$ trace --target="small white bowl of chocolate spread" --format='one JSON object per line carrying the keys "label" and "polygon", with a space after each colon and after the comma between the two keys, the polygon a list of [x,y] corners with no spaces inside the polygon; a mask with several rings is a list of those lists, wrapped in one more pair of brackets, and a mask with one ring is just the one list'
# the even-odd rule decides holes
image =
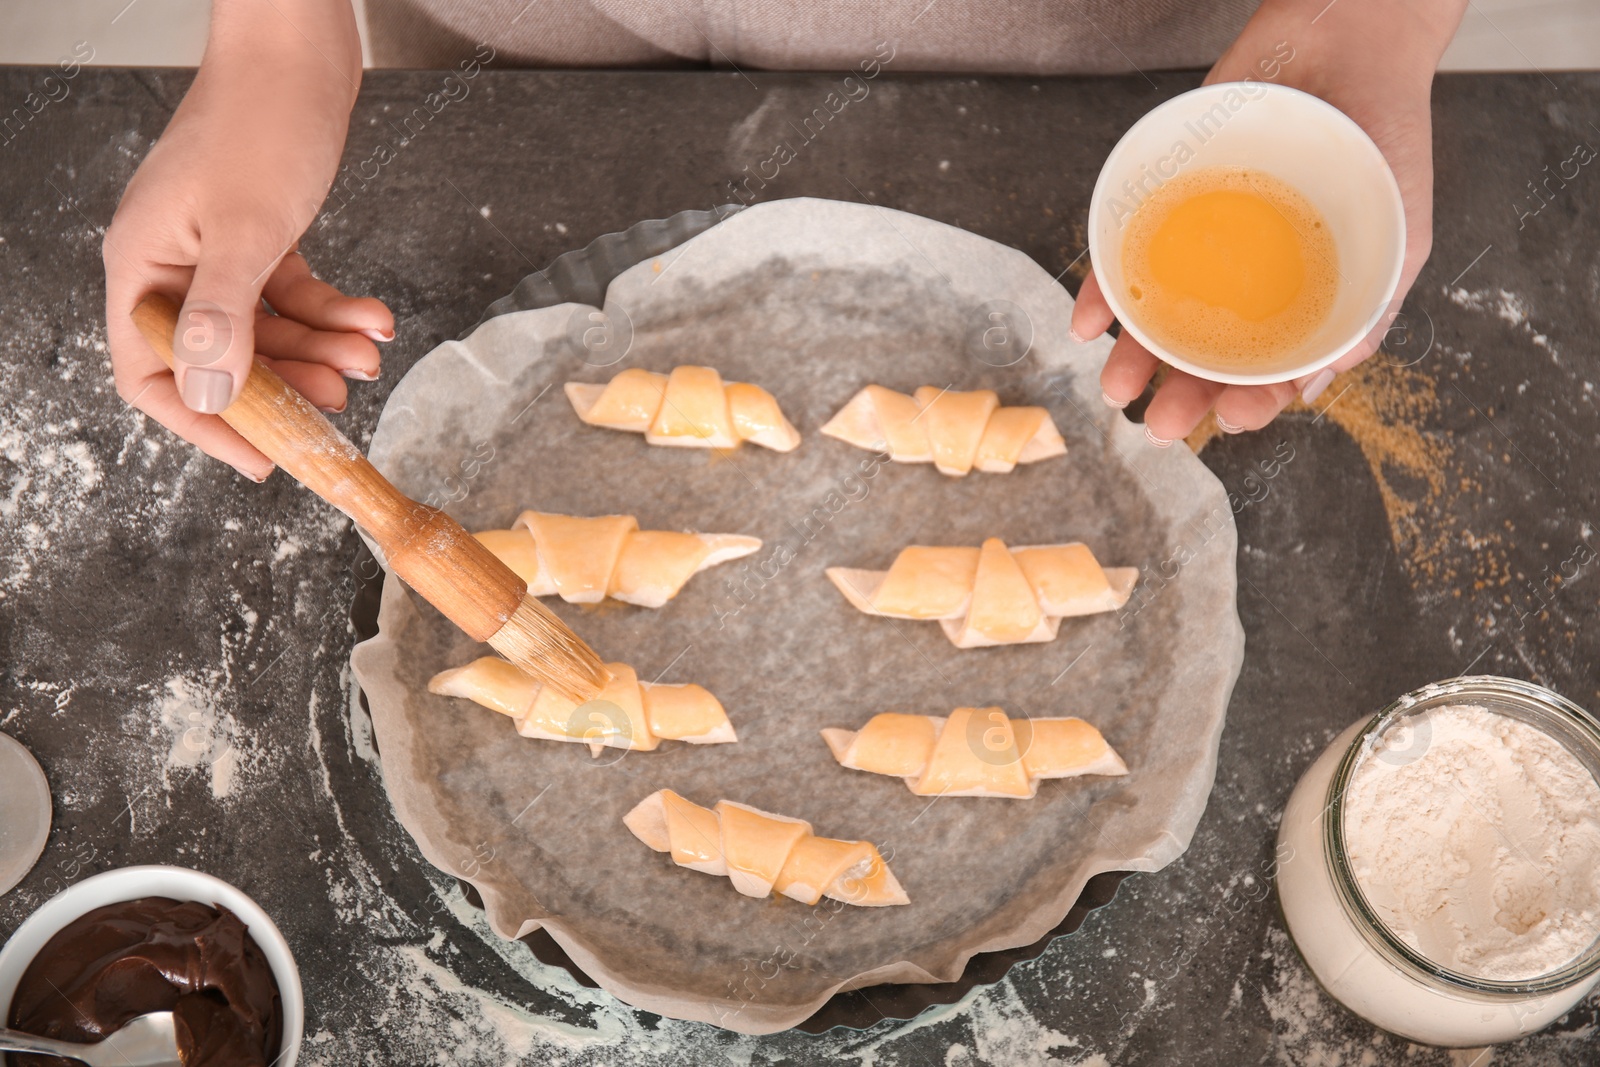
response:
{"label": "small white bowl of chocolate spread", "polygon": [[[173,1011],[185,1067],[295,1067],[304,1032],[304,1006],[300,978],[286,940],[266,913],[242,891],[208,874],[171,866],[136,866],[105,872],[72,885],[39,908],[0,950],[0,1020],[15,1030],[72,1041],[97,1042],[141,1014]],[[65,1064],[61,1060],[12,1054],[12,1063]]]}

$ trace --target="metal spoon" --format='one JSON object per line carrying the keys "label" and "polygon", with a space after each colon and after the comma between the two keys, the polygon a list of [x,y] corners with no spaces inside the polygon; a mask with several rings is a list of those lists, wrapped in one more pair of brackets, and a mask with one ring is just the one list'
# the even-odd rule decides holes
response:
{"label": "metal spoon", "polygon": [[182,1067],[176,1038],[173,1014],[169,1012],[156,1012],[137,1017],[101,1042],[88,1044],[49,1039],[0,1028],[0,1050],[54,1055],[78,1061],[93,1067]]}

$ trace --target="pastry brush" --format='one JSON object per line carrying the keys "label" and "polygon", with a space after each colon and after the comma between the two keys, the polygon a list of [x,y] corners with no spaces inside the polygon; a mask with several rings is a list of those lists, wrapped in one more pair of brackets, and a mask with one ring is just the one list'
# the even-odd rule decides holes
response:
{"label": "pastry brush", "polygon": [[[599,656],[527,590],[525,582],[445,512],[406,497],[308,401],[256,357],[239,395],[220,417],[283,470],[352,519],[381,547],[391,569],[473,639],[487,642],[512,663],[579,703],[595,697],[608,676]],[[133,310],[133,320],[157,354],[170,366],[180,307],[165,295],[150,294]]]}

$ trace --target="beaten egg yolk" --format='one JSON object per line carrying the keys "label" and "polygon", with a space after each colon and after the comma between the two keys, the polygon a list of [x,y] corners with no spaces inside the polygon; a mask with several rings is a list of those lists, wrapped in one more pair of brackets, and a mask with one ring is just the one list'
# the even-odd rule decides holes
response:
{"label": "beaten egg yolk", "polygon": [[1305,278],[1304,241],[1284,214],[1265,198],[1250,191],[1222,189],[1196,195],[1175,206],[1152,235],[1149,250],[1149,267],[1153,280],[1173,294],[1189,297],[1211,306],[1226,309],[1249,321],[1260,322],[1287,309],[1300,292]]}

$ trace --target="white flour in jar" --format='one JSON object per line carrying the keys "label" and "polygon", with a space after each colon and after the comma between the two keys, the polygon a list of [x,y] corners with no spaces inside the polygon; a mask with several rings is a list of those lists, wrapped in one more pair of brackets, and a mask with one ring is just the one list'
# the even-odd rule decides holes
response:
{"label": "white flour in jar", "polygon": [[1579,956],[1600,935],[1600,785],[1568,749],[1536,727],[1476,706],[1452,705],[1432,709],[1387,732],[1383,746],[1364,756],[1350,777],[1343,814],[1346,851],[1360,889],[1390,930],[1429,960],[1465,975],[1500,981],[1524,980],[1547,974]]}

